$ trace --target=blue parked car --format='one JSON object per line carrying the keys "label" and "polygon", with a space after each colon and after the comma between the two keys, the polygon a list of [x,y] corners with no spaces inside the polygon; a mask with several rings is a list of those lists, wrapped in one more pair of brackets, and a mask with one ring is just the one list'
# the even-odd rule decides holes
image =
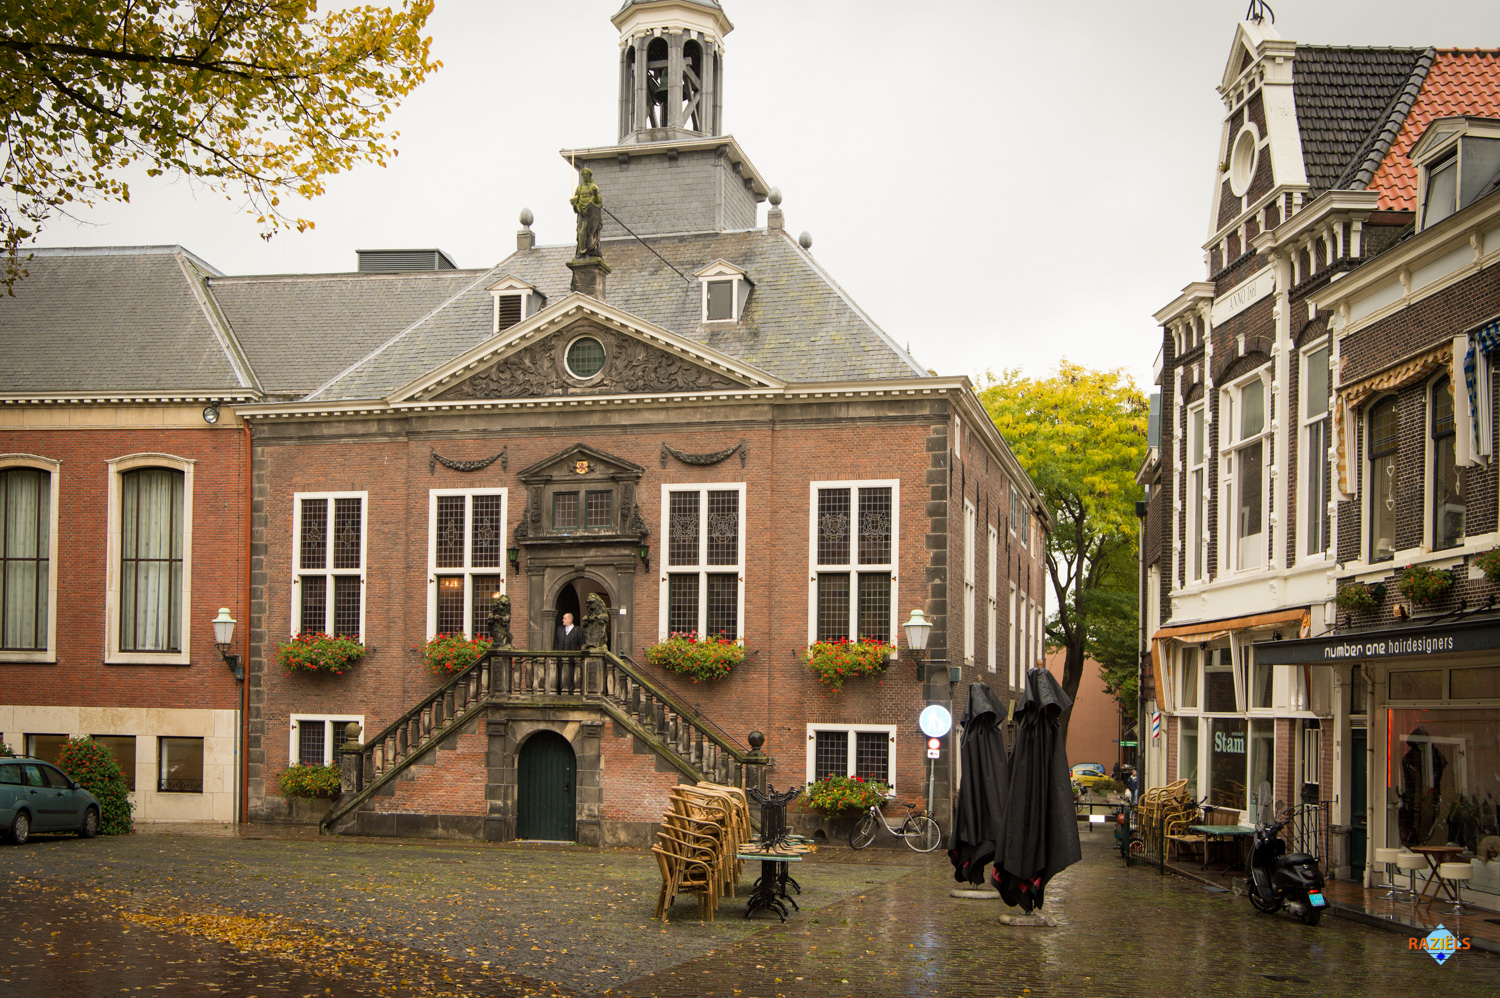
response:
{"label": "blue parked car", "polygon": [[94,795],[51,764],[34,757],[0,758],[0,830],[8,831],[9,840],[18,845],[24,843],[33,832],[72,832],[89,839],[97,834],[100,826],[100,803]]}

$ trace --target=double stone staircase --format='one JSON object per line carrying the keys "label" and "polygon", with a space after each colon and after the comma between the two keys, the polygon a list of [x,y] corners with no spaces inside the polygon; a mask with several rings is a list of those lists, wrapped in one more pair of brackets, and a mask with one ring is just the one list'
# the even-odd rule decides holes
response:
{"label": "double stone staircase", "polygon": [[371,802],[371,798],[471,720],[519,706],[584,707],[603,713],[690,781],[708,781],[739,786],[756,783],[771,759],[757,748],[746,748],[646,674],[636,663],[607,651],[528,651],[494,649],[454,676],[373,737],[342,750],[343,791],[319,825],[322,832],[340,832],[352,824],[355,813]]}

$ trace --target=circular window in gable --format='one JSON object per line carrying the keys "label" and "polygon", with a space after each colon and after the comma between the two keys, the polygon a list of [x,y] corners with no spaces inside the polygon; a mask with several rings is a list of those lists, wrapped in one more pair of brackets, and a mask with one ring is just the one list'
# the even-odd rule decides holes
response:
{"label": "circular window in gable", "polygon": [[1237,135],[1233,144],[1229,159],[1229,170],[1231,191],[1236,197],[1243,196],[1248,189],[1254,176],[1258,156],[1259,134],[1254,124],[1247,124]]}
{"label": "circular window in gable", "polygon": [[565,357],[565,363],[569,374],[579,380],[586,381],[596,376],[603,369],[606,357],[605,350],[601,341],[591,336],[581,336],[568,346]]}

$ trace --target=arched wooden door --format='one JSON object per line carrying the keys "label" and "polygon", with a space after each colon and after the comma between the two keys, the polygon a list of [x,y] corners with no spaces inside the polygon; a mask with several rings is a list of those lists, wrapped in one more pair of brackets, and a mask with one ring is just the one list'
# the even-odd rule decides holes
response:
{"label": "arched wooden door", "polygon": [[576,791],[576,760],[572,747],[566,739],[555,732],[541,731],[530,737],[521,747],[518,760],[517,837],[522,840],[575,841]]}

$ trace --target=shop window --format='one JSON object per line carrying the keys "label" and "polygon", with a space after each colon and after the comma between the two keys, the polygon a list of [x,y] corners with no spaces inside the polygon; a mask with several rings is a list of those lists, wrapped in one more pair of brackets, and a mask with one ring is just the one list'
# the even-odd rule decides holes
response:
{"label": "shop window", "polygon": [[1429,393],[1429,429],[1430,435],[1428,484],[1430,501],[1431,545],[1435,551],[1456,547],[1463,543],[1465,528],[1465,505],[1462,493],[1462,483],[1455,455],[1456,443],[1453,386],[1451,379],[1445,376],[1433,383]]}
{"label": "shop window", "polygon": [[1179,719],[1179,744],[1178,779],[1188,781],[1185,789],[1189,797],[1196,800],[1198,796],[1199,744],[1199,721],[1194,718]]}
{"label": "shop window", "polygon": [[109,749],[115,760],[119,764],[128,790],[132,792],[136,791],[136,740],[134,736],[94,735],[93,740]]}
{"label": "shop window", "polygon": [[808,724],[807,778],[809,782],[833,776],[857,777],[867,782],[881,782],[894,789],[895,726],[881,725],[830,725]]}
{"label": "shop window", "polygon": [[1181,665],[1179,687],[1179,709],[1196,710],[1199,704],[1199,665],[1200,649],[1196,647],[1186,647],[1181,650]]}
{"label": "shop window", "polygon": [[158,742],[158,777],[157,792],[203,794],[204,772],[204,740],[200,737],[159,737]]}
{"label": "shop window", "polygon": [[1389,719],[1391,733],[1387,766],[1395,792],[1388,800],[1388,826],[1395,840],[1404,846],[1455,843],[1474,853],[1485,836],[1496,834],[1492,789],[1500,782],[1500,709],[1493,707],[1443,708],[1435,709],[1392,709]]}
{"label": "shop window", "polygon": [[1209,721],[1210,742],[1208,746],[1209,784],[1207,793],[1208,803],[1218,806],[1243,809],[1247,807],[1247,721],[1242,718],[1214,718]]}
{"label": "shop window", "polygon": [[1434,700],[1443,698],[1444,670],[1422,670],[1420,671],[1392,671],[1389,676],[1389,699],[1393,701],[1422,700]]}
{"label": "shop window", "polygon": [[1274,690],[1272,665],[1253,660],[1253,649],[1244,649],[1243,654],[1252,659],[1249,671],[1252,679],[1250,690],[1251,707],[1261,709],[1270,709],[1273,705],[1273,696]]}
{"label": "shop window", "polygon": [[1234,713],[1240,711],[1230,649],[1226,647],[1208,651],[1204,669],[1204,686],[1203,709],[1210,713]]}
{"label": "shop window", "polygon": [[1395,549],[1396,474],[1399,443],[1396,398],[1390,397],[1380,401],[1371,408],[1368,420],[1368,476],[1365,490],[1369,515],[1368,541],[1370,562],[1393,560]]}
{"label": "shop window", "polygon": [[[1258,793],[1262,783],[1271,783],[1274,789],[1275,776],[1274,771],[1275,745],[1274,720],[1252,720],[1249,725],[1249,771],[1248,786],[1252,793]],[[1263,807],[1268,802],[1260,800],[1259,804]]]}
{"label": "shop window", "polygon": [[1500,667],[1473,668],[1453,669],[1450,674],[1450,697],[1455,700],[1484,699],[1500,699]]}

